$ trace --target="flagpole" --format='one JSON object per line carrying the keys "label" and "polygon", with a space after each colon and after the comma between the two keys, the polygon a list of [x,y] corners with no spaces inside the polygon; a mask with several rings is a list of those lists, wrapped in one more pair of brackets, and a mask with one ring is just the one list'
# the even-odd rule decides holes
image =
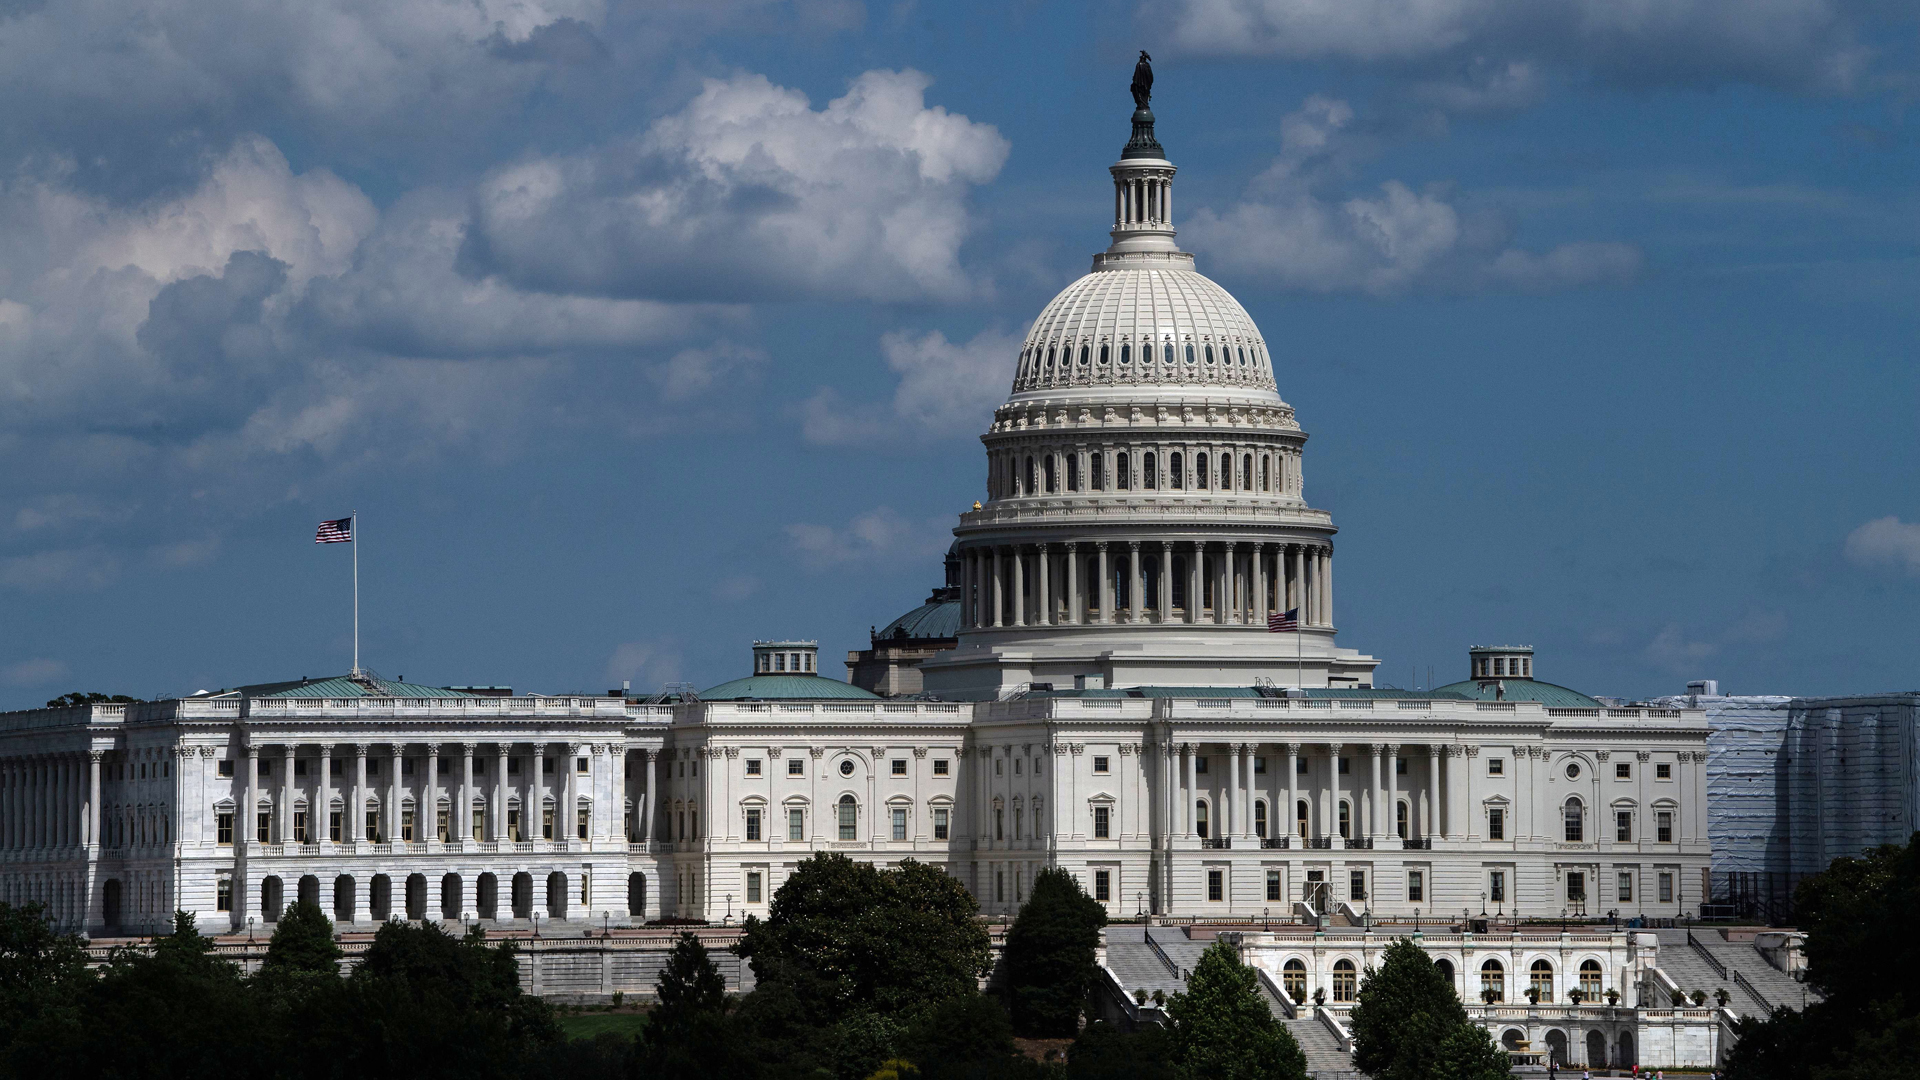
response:
{"label": "flagpole", "polygon": [[361,673],[358,661],[359,653],[358,584],[357,559],[359,532],[357,524],[357,511],[351,511],[350,516],[350,528],[349,535],[353,553],[353,656],[352,675],[356,677]]}

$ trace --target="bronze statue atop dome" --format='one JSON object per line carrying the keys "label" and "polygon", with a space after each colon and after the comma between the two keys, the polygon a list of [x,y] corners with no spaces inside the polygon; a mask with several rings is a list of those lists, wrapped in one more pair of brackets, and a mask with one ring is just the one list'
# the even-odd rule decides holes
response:
{"label": "bronze statue atop dome", "polygon": [[1133,74],[1130,90],[1137,109],[1148,109],[1150,100],[1153,81],[1150,55],[1142,49]]}

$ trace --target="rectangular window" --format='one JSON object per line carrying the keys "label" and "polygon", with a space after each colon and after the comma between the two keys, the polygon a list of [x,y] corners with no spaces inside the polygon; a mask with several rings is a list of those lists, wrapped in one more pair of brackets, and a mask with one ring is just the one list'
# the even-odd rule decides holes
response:
{"label": "rectangular window", "polygon": [[1003,903],[1005,890],[1004,887],[1004,871],[996,870],[994,878],[995,882],[994,892],[995,894],[994,898],[996,903]]}
{"label": "rectangular window", "polygon": [[272,764],[271,760],[265,759],[259,759],[256,764],[257,776],[264,778],[270,777],[272,770]]}
{"label": "rectangular window", "polygon": [[762,873],[755,871],[750,871],[746,876],[746,899],[748,903],[762,903]]}
{"label": "rectangular window", "polygon": [[1492,870],[1489,876],[1489,885],[1488,902],[1504,903],[1506,899],[1505,894],[1506,876],[1504,870]]}
{"label": "rectangular window", "polygon": [[944,808],[933,809],[934,839],[939,840],[949,840],[949,811]]}
{"label": "rectangular window", "polygon": [[[588,839],[590,824],[590,811],[586,809],[579,809],[576,813],[576,838],[582,840]],[[697,818],[694,831],[697,837]]]}
{"label": "rectangular window", "polygon": [[1263,757],[1255,757],[1253,760],[1253,771],[1255,775],[1264,775],[1267,771],[1267,759]]}
{"label": "rectangular window", "polygon": [[1337,770],[1340,775],[1348,775],[1350,772],[1350,759],[1344,757],[1338,758]]}
{"label": "rectangular window", "polygon": [[230,877],[223,876],[217,879],[216,890],[216,911],[231,912],[233,908],[233,883]]}
{"label": "rectangular window", "polygon": [[1207,899],[1211,902],[1221,902],[1224,898],[1224,888],[1223,884],[1224,872],[1218,869],[1209,869],[1207,873]]}
{"label": "rectangular window", "polygon": [[380,842],[379,827],[379,814],[377,810],[366,810],[365,815],[365,839],[370,842]]}
{"label": "rectangular window", "polygon": [[1208,758],[1204,756],[1196,757],[1195,771],[1199,774],[1206,774],[1209,772],[1208,763]]}
{"label": "rectangular window", "polygon": [[1491,806],[1488,810],[1488,839],[1493,840],[1504,840],[1504,808]]}
{"label": "rectangular window", "polygon": [[995,841],[1004,840],[1004,810],[1001,808],[994,808],[994,837]]}
{"label": "rectangular window", "polygon": [[1308,759],[1303,757],[1296,760],[1296,770],[1297,774],[1304,775],[1308,774],[1310,770],[1310,763]]}
{"label": "rectangular window", "polygon": [[1491,757],[1488,759],[1487,772],[1489,776],[1500,776],[1504,775],[1504,758],[1498,757]]}
{"label": "rectangular window", "polygon": [[380,764],[379,759],[369,758],[367,762],[367,773],[370,777],[379,775],[380,769]]}
{"label": "rectangular window", "polygon": [[1632,842],[1632,814],[1629,810],[1616,811],[1616,842]]}
{"label": "rectangular window", "polygon": [[485,812],[483,808],[476,807],[471,812],[471,837],[478,842],[486,840],[485,829]]}
{"label": "rectangular window", "polygon": [[442,843],[451,841],[450,810],[441,807],[436,813],[436,838]]}
{"label": "rectangular window", "polygon": [[303,844],[308,843],[308,815],[306,811],[296,810],[294,814],[293,830],[295,842]]}
{"label": "rectangular window", "polygon": [[230,778],[234,776],[234,762],[230,759],[218,761],[217,768],[217,777]]}
{"label": "rectangular window", "polygon": [[[336,757],[329,759],[327,771],[330,778],[341,778],[344,774],[344,762]],[[442,764],[444,769],[444,761]]]}
{"label": "rectangular window", "polygon": [[328,820],[328,837],[330,841],[337,843],[343,840],[343,815],[341,811],[329,811]]}
{"label": "rectangular window", "polygon": [[1105,806],[1095,806],[1093,811],[1094,838],[1099,839],[1110,839],[1110,808]]}
{"label": "rectangular window", "polygon": [[1365,872],[1358,870],[1349,871],[1350,901],[1362,901],[1367,899]]}
{"label": "rectangular window", "polygon": [[891,775],[896,776],[904,776],[908,775],[907,764],[906,759],[891,759]]}
{"label": "rectangular window", "polygon": [[231,846],[234,841],[234,815],[230,812],[221,812],[216,815],[216,834],[217,844],[224,846]]}
{"label": "rectangular window", "polygon": [[403,808],[401,814],[401,841],[412,842],[416,839],[415,818],[415,811],[410,808]]}
{"label": "rectangular window", "polygon": [[1408,760],[1404,758],[1395,758],[1395,773],[1402,776],[1408,775]]}
{"label": "rectangular window", "polygon": [[1267,869],[1265,876],[1265,897],[1268,902],[1283,902],[1281,872],[1277,869]]}
{"label": "rectangular window", "polygon": [[1631,779],[1632,769],[1631,763],[1625,762],[1620,762],[1615,764],[1615,774],[1617,779]]}
{"label": "rectangular window", "polygon": [[761,772],[762,763],[760,759],[747,759],[745,765],[746,775],[751,776],[759,776],[763,773]]}
{"label": "rectangular window", "polygon": [[1094,872],[1095,895],[1094,899],[1099,902],[1111,902],[1111,871],[1104,869],[1099,869]]}
{"label": "rectangular window", "polygon": [[[511,807],[508,812],[508,839],[513,842],[519,842],[524,841],[522,811]],[[641,839],[633,831],[634,827],[630,822],[630,839]]]}
{"label": "rectangular window", "polygon": [[296,759],[294,766],[294,772],[296,776],[303,776],[307,774],[307,762],[303,759]]}
{"label": "rectangular window", "polygon": [[1584,903],[1586,899],[1585,880],[1585,872],[1569,871],[1566,877],[1566,899],[1572,903]]}
{"label": "rectangular window", "polygon": [[1633,898],[1633,874],[1629,872],[1620,872],[1617,876],[1617,901],[1622,902],[1631,902]]}
{"label": "rectangular window", "polygon": [[1408,872],[1407,885],[1407,901],[1415,903],[1424,902],[1424,872],[1419,870],[1412,870]]}
{"label": "rectangular window", "polygon": [[994,775],[999,776],[1004,775],[1004,767],[1005,759],[997,757],[994,761]]}
{"label": "rectangular window", "polygon": [[1672,843],[1672,813],[1668,811],[1657,811],[1656,816],[1657,841],[1661,843]]}
{"label": "rectangular window", "polygon": [[745,839],[749,841],[761,841],[761,811],[757,808],[748,808],[745,815]]}
{"label": "rectangular window", "polygon": [[256,841],[263,844],[271,842],[271,813],[267,811],[261,811],[256,813]]}
{"label": "rectangular window", "polygon": [[590,773],[589,764],[589,759],[585,757],[580,757],[576,759],[576,773],[584,775]]}
{"label": "rectangular window", "polygon": [[804,774],[803,759],[795,758],[787,759],[787,774],[790,776],[800,776]]}
{"label": "rectangular window", "polygon": [[1015,758],[1013,761],[1013,773],[1016,777],[1022,774],[1023,766],[1023,759]]}
{"label": "rectangular window", "polygon": [[1672,767],[1670,763],[1656,763],[1656,780],[1667,780],[1671,779],[1672,771]]}
{"label": "rectangular window", "polygon": [[933,774],[937,776],[942,776],[949,775],[949,761],[945,759],[936,759],[933,763]]}
{"label": "rectangular window", "polygon": [[473,764],[474,776],[484,776],[486,773],[486,759],[475,757]]}
{"label": "rectangular window", "polygon": [[1109,758],[1105,756],[1095,756],[1093,759],[1093,772],[1096,774],[1107,774],[1109,771]]}
{"label": "rectangular window", "polygon": [[1673,903],[1673,875],[1668,872],[1662,872],[1657,876],[1658,902],[1663,903]]}
{"label": "rectangular window", "polygon": [[903,841],[907,839],[907,812],[905,808],[896,807],[891,810],[891,836],[894,841]]}
{"label": "rectangular window", "polygon": [[851,841],[857,839],[857,808],[854,802],[849,798],[838,804],[838,838],[843,841]]}
{"label": "rectangular window", "polygon": [[[554,760],[550,757],[542,757],[541,771],[543,775],[552,775],[554,772]],[[446,770],[446,762],[442,761],[440,770],[444,773]]]}
{"label": "rectangular window", "polygon": [[804,821],[804,811],[799,808],[789,808],[788,813],[788,841],[798,842],[805,840]]}

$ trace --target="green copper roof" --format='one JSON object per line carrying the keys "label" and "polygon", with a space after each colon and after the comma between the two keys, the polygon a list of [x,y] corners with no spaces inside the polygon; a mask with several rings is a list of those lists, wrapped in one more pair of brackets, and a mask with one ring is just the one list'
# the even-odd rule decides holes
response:
{"label": "green copper roof", "polygon": [[374,685],[370,688],[345,676],[338,676],[242,686],[225,692],[247,697],[316,699],[321,698],[347,698],[372,696],[406,698],[462,698],[476,696],[443,688],[377,678],[368,680]]}
{"label": "green copper roof", "polygon": [[[1267,696],[1284,696],[1284,689],[1263,693],[1261,688],[1251,687],[1147,686],[1106,689],[1084,690],[1069,689],[1038,692],[1040,696],[1097,698],[1203,698],[1208,699],[1257,698]],[[1429,692],[1370,688],[1308,688],[1305,695],[1311,699],[1367,699],[1462,700],[1462,695],[1443,690]]]}
{"label": "green copper roof", "polygon": [[951,639],[956,637],[960,619],[960,604],[958,600],[929,600],[928,602],[894,620],[872,635],[873,644],[878,645],[901,640]]}
{"label": "green copper roof", "polygon": [[808,674],[772,674],[751,676],[726,682],[701,692],[699,696],[704,701],[860,699],[879,700],[878,695],[859,687],[823,676]]}
{"label": "green copper roof", "polygon": [[[1501,679],[1478,681],[1470,680],[1449,684],[1434,691],[1434,695],[1449,694],[1479,701],[1535,702],[1551,708],[1599,708],[1602,704],[1594,698],[1562,686],[1530,679],[1509,677]],[[1503,693],[1495,689],[1503,685]]]}

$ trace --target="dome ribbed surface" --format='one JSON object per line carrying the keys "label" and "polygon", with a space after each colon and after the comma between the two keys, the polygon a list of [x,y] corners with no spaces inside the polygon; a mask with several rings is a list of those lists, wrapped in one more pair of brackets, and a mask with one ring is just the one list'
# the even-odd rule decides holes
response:
{"label": "dome ribbed surface", "polygon": [[880,644],[896,640],[896,634],[903,640],[951,639],[957,635],[960,618],[960,603],[956,600],[928,602],[892,621],[871,637],[875,644]]}
{"label": "dome ribbed surface", "polygon": [[[1276,392],[1277,388],[1264,342],[1248,313],[1225,289],[1194,270],[1129,268],[1097,270],[1072,283],[1049,303],[1036,320],[1024,346],[1013,392],[1102,385],[1215,385]],[[1167,346],[1173,346],[1174,362],[1166,362]]]}

